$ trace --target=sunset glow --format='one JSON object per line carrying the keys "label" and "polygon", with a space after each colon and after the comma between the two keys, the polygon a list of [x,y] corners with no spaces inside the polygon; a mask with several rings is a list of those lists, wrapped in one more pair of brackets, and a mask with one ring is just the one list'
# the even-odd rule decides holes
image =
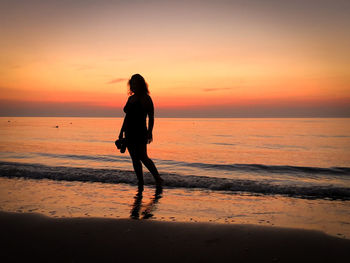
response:
{"label": "sunset glow", "polygon": [[127,81],[133,73],[141,73],[148,83],[159,116],[198,116],[202,117],[297,116],[350,117],[350,36],[348,32],[350,25],[350,3],[345,1],[284,1],[194,1],[23,1],[1,1],[0,8],[1,36],[0,75],[0,116],[122,116],[121,110],[127,98]]}

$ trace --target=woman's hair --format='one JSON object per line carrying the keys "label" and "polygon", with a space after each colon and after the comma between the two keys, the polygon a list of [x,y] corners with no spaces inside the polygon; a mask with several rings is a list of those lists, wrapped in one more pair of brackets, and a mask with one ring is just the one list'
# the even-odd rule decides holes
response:
{"label": "woman's hair", "polygon": [[149,94],[148,85],[144,79],[140,74],[134,74],[130,79],[128,82],[129,90],[128,92],[130,96],[131,95],[135,94],[144,95]]}

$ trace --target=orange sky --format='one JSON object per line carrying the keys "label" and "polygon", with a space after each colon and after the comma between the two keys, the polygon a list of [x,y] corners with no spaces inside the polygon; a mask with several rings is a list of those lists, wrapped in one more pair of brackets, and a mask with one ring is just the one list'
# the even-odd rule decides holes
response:
{"label": "orange sky", "polygon": [[[274,116],[296,116],[300,117],[317,116],[350,116],[350,36],[348,32],[350,25],[350,3],[345,1],[278,1],[229,1],[58,1],[1,1],[0,8],[1,37],[0,72],[0,115],[30,115],[113,116],[121,116],[121,109],[127,98],[126,80],[134,73],[141,73],[148,83],[155,104],[161,116],[192,116],[195,111],[194,116],[220,117],[259,116]],[[71,105],[71,112],[67,112],[67,105]]]}

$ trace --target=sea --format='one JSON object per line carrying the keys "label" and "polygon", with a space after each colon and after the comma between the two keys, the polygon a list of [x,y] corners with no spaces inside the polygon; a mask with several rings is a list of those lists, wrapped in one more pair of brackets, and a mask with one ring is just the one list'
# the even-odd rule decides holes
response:
{"label": "sea", "polygon": [[[146,187],[141,204],[139,220],[145,210],[153,212],[147,217],[154,220],[226,223],[261,224],[283,227],[294,227],[318,230],[345,238],[350,238],[350,118],[156,118],[152,143],[148,145],[148,155],[152,158],[165,181],[162,193],[153,193],[154,180],[144,167]],[[121,153],[115,146],[123,118],[51,117],[0,117],[0,210],[14,212],[35,212],[57,217],[74,216],[98,216],[122,218],[130,216],[130,211],[135,212],[135,205],[140,199],[136,189],[137,182],[128,153]]]}

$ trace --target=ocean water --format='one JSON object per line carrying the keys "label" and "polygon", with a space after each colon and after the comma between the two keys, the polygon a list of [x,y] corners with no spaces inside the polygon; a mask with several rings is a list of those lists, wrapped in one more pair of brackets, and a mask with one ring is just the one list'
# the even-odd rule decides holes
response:
{"label": "ocean water", "polygon": [[[166,186],[255,193],[260,194],[279,194],[307,198],[350,199],[350,119],[173,119],[157,118],[154,131],[154,142],[148,146],[149,154],[166,180]],[[17,176],[31,178],[45,178],[96,182],[135,183],[137,179],[133,175],[131,162],[127,153],[121,154],[116,148],[114,144],[122,122],[122,118],[0,118],[0,156],[2,175],[9,176],[11,169],[18,168]],[[146,182],[151,183],[152,179],[146,176]]]}
{"label": "ocean water", "polygon": [[[153,195],[153,179],[145,168],[146,189],[144,197],[150,201],[144,204],[144,210],[153,209],[152,217],[159,220],[206,221],[233,223],[265,224],[321,230],[334,235],[350,238],[350,119],[327,119],[315,118],[305,119],[277,118],[265,119],[243,118],[224,119],[156,118],[154,132],[154,142],[148,145],[149,156],[153,159],[166,183],[160,200]],[[136,179],[128,153],[121,154],[114,146],[123,118],[61,118],[57,117],[37,118],[1,117],[0,125],[0,210],[19,212],[38,212],[54,216],[95,216],[128,217],[130,210],[134,211],[139,196],[135,194]]]}

